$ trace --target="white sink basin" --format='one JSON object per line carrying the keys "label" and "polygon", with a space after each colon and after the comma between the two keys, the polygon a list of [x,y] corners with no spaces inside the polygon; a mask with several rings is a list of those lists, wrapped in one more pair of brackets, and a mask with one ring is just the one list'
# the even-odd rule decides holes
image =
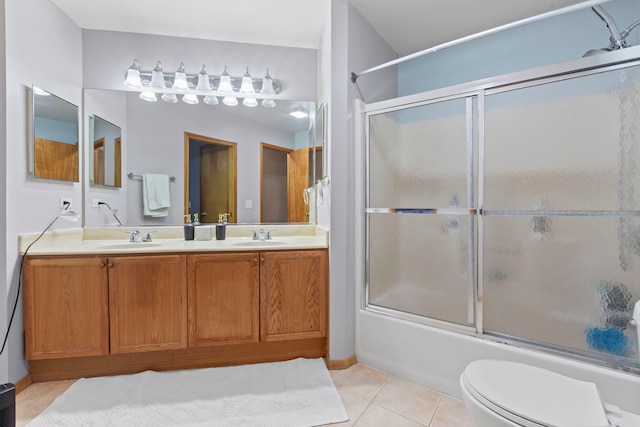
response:
{"label": "white sink basin", "polygon": [[234,246],[244,247],[265,246],[274,246],[283,245],[288,243],[287,241],[277,240],[252,240],[248,241],[237,242],[232,244]]}
{"label": "white sink basin", "polygon": [[142,249],[161,246],[161,243],[143,242],[128,242],[126,243],[117,243],[100,245],[100,248],[109,249]]}

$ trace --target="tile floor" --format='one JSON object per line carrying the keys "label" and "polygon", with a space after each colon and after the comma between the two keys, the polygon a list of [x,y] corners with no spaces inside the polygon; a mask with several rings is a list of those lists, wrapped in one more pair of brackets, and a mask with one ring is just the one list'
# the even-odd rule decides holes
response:
{"label": "tile floor", "polygon": [[[475,427],[462,402],[420,386],[360,364],[356,364],[348,369],[330,371],[331,375],[348,413],[350,421],[332,425],[335,426],[378,427]],[[48,406],[75,381],[66,380],[32,384],[16,396],[16,408],[17,427],[24,426]]]}

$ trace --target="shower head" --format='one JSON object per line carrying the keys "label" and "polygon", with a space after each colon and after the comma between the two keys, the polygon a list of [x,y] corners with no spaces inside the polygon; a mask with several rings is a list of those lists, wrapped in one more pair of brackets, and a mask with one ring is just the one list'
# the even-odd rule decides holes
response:
{"label": "shower head", "polygon": [[629,28],[620,33],[613,19],[604,8],[598,5],[591,8],[593,11],[607,26],[611,35],[610,38],[610,43],[607,48],[597,49],[592,49],[586,52],[582,57],[590,56],[606,52],[625,48],[629,46],[626,41],[626,37],[633,28],[640,22],[632,24]]}

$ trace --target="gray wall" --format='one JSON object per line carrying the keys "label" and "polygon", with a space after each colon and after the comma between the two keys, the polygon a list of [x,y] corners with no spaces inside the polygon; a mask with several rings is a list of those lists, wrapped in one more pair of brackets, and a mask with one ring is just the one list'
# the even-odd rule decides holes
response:
{"label": "gray wall", "polygon": [[[81,105],[82,89],[81,31],[72,21],[48,0],[34,0],[27,2],[14,0],[3,3],[5,34],[6,55],[0,55],[5,62],[0,77],[6,68],[6,105],[11,106],[2,117],[6,119],[6,138],[3,172],[1,180],[6,193],[3,203],[10,209],[1,209],[4,219],[0,217],[1,228],[5,238],[5,246],[1,253],[0,267],[5,271],[6,287],[2,293],[3,313],[10,313],[17,290],[18,282],[19,260],[17,243],[19,234],[40,232],[58,214],[59,200],[61,196],[72,198],[72,209],[82,213],[82,183],[66,183],[47,180],[27,180],[27,113],[27,98],[26,87],[36,85],[76,105]],[[2,357],[4,367],[0,372],[0,382],[20,380],[28,374],[27,365],[23,353],[23,342],[22,301],[19,302],[7,347]],[[54,225],[55,229],[77,227],[78,223],[59,221]]]}
{"label": "gray wall", "polygon": [[[330,173],[331,181],[330,224],[330,359],[341,360],[355,354],[355,253],[355,197],[361,196],[355,192],[354,157],[354,130],[353,126],[354,100],[361,98],[358,88],[352,85],[348,77],[351,71],[364,69],[395,58],[396,54],[352,5],[345,0],[331,0],[330,67],[330,90],[325,89],[321,93],[330,93],[329,101]],[[373,97],[393,97],[396,93],[395,85],[388,84],[395,81],[395,70],[389,70],[368,80],[367,85],[380,88]]]}

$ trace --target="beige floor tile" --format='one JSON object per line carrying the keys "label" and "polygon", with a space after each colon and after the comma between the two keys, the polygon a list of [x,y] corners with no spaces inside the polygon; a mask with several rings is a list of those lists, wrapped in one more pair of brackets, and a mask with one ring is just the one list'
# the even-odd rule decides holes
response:
{"label": "beige floor tile", "polygon": [[435,413],[442,396],[441,394],[423,387],[419,385],[405,381],[393,376],[385,385],[372,402],[376,404],[422,424],[429,425]]}
{"label": "beige floor tile", "polygon": [[331,426],[345,426],[343,427],[353,426],[367,408],[370,402],[347,391],[338,387],[337,390],[341,398],[346,410],[349,417],[348,421],[341,423],[331,424]]}
{"label": "beige floor tile", "polygon": [[422,427],[423,425],[404,417],[378,405],[372,403],[367,408],[361,417],[359,418],[354,427]]}
{"label": "beige floor tile", "polygon": [[21,427],[27,424],[51,404],[53,401],[73,384],[76,380],[66,380],[64,381],[57,381],[32,384],[16,396],[16,426]]}
{"label": "beige floor tile", "polygon": [[340,371],[333,374],[333,380],[335,385],[369,401],[373,400],[378,393],[387,382],[391,376],[387,374],[360,364],[357,364],[347,369]]}
{"label": "beige floor tile", "polygon": [[436,414],[430,427],[476,427],[476,425],[469,414],[463,402],[460,401],[447,396],[443,396],[437,409]]}

